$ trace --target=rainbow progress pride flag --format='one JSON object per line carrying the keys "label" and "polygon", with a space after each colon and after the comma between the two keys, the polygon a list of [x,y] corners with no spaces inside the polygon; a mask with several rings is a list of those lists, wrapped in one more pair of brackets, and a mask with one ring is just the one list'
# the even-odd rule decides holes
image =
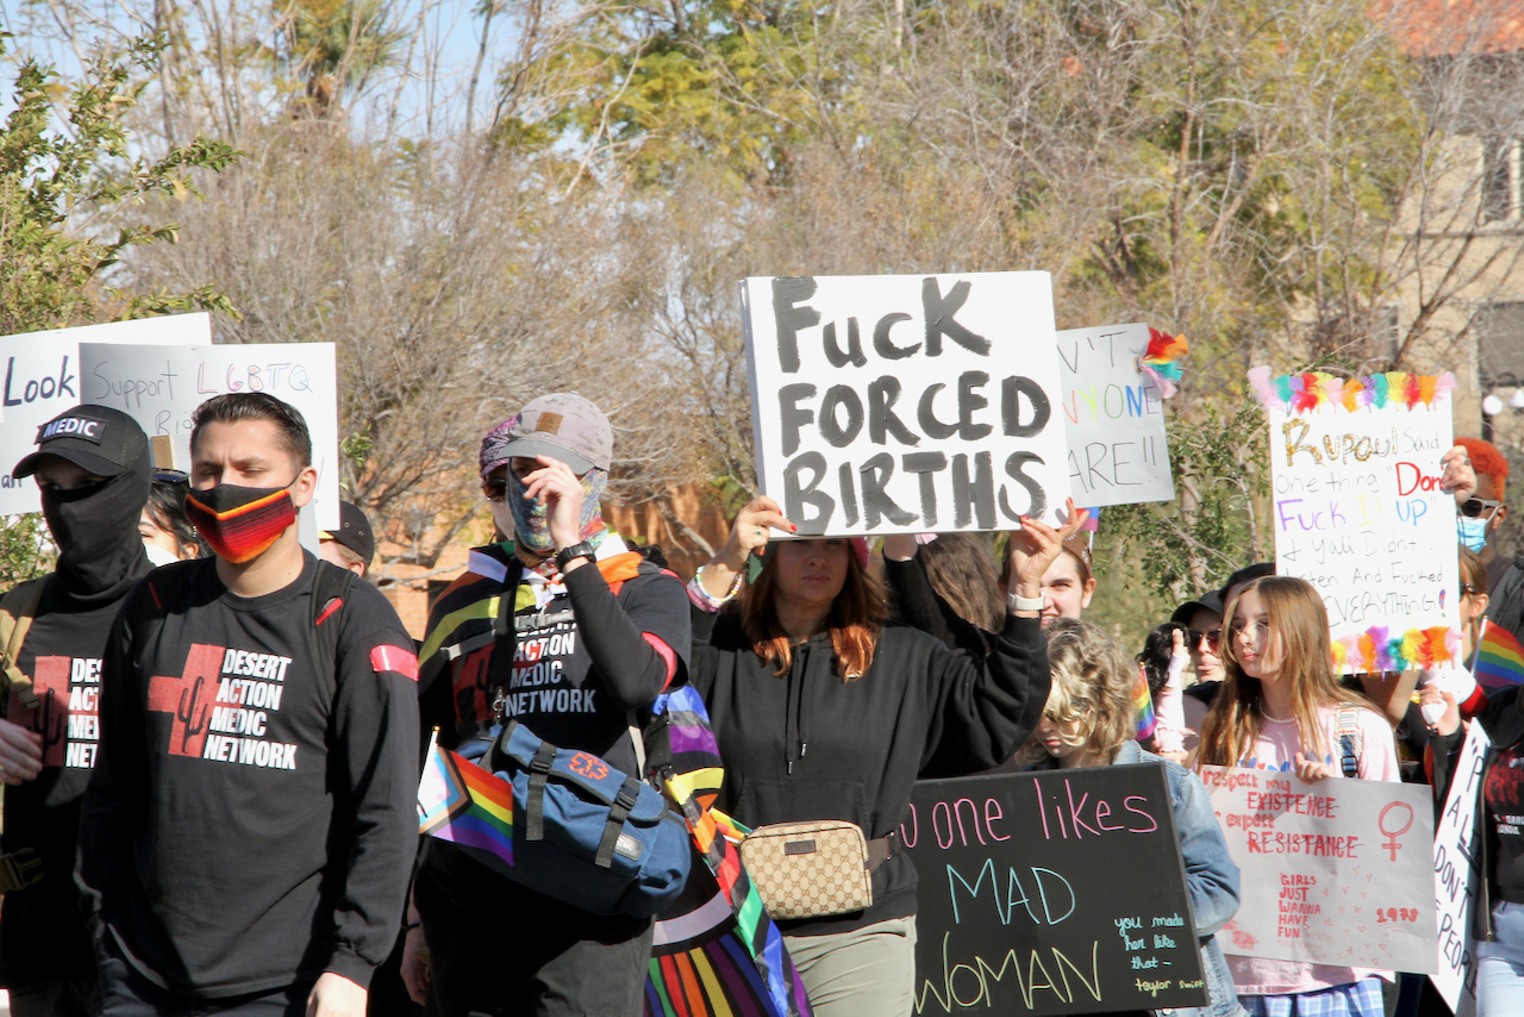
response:
{"label": "rainbow progress pride flag", "polygon": [[1524,684],[1524,649],[1512,632],[1505,628],[1489,622],[1485,624],[1477,652],[1474,668],[1474,676],[1484,688],[1491,690]]}
{"label": "rainbow progress pride flag", "polygon": [[478,767],[457,753],[437,746],[437,732],[431,738],[417,794],[419,833],[457,844],[489,867],[501,872],[513,865],[513,810],[511,785]]}

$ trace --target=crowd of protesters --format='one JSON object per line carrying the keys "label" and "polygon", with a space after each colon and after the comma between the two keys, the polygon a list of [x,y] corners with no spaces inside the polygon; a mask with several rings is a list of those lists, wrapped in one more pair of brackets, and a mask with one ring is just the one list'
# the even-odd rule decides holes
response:
{"label": "crowd of protesters", "polygon": [[[612,426],[598,406],[572,393],[544,393],[485,434],[477,466],[494,539],[470,551],[466,572],[438,597],[418,645],[366,577],[377,543],[365,513],[347,502],[312,554],[299,543],[295,519],[317,489],[310,438],[300,414],[270,395],[215,396],[195,413],[189,473],[155,470],[142,428],[120,411],[84,404],[47,423],[12,475],[35,478],[58,559],[54,572],[8,593],[0,604],[5,681],[0,757],[4,796],[0,974],[16,1016],[98,1014],[640,1014],[652,946],[651,916],[584,912],[553,891],[507,880],[452,843],[417,836],[416,789],[427,730],[452,750],[500,737],[506,722],[631,774],[646,768],[639,728],[663,694],[687,686],[701,695],[725,770],[714,804],[744,826],[843,819],[861,828],[871,871],[871,903],[848,912],[780,918],[779,929],[816,1015],[909,1015],[913,1010],[917,905],[914,866],[895,839],[917,778],[1152,762],[1165,770],[1209,999],[1193,1012],[1213,1017],[1423,1013],[1438,1004],[1418,980],[1380,971],[1225,954],[1216,936],[1239,908],[1241,879],[1194,768],[1210,764],[1292,771],[1302,779],[1424,780],[1427,755],[1437,802],[1444,801],[1464,725],[1478,718],[1491,736],[1478,821],[1484,860],[1476,965],[1481,1014],[1524,1014],[1524,834],[1519,825],[1524,699],[1511,688],[1488,699],[1466,667],[1341,681],[1332,668],[1328,617],[1314,588],[1258,562],[1181,605],[1132,651],[1082,617],[1100,590],[1084,512],[1070,503],[1059,527],[1031,518],[999,542],[966,534],[806,539],[766,496],[744,506],[719,551],[687,582],[606,526],[599,506],[615,457]],[[1508,464],[1491,445],[1466,439],[1437,464],[1457,501],[1461,620],[1468,661],[1487,626],[1524,627],[1524,565],[1496,553]],[[1140,734],[1136,702],[1145,687],[1158,722]]]}

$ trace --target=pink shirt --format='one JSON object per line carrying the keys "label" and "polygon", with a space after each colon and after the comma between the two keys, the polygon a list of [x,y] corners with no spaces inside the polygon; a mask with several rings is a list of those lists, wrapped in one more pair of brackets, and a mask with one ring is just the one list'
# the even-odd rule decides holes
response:
{"label": "pink shirt", "polygon": [[[1392,972],[1228,954],[1227,959],[1239,995],[1263,995],[1308,992],[1352,983],[1374,974],[1391,982]],[[1372,709],[1358,708],[1354,712],[1359,733],[1358,772],[1361,779],[1401,781],[1392,728],[1383,716]],[[1242,767],[1294,771],[1296,752],[1312,755],[1312,745],[1302,746],[1295,721],[1274,721],[1262,718],[1260,734],[1250,754],[1236,764]],[[1328,779],[1343,779],[1338,732],[1338,708],[1328,706],[1318,711],[1326,750],[1321,757],[1334,771]],[[1218,939],[1226,947],[1226,940]]]}

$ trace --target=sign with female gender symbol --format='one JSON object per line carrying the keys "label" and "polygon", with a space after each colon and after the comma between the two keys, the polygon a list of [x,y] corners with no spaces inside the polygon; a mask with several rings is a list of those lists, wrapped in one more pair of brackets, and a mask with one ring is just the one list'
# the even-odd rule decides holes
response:
{"label": "sign with female gender symbol", "polygon": [[1216,937],[1225,953],[1331,964],[1432,973],[1436,968],[1432,806],[1427,786],[1335,778],[1307,784],[1290,772],[1206,767],[1202,774],[1234,861],[1241,868],[1241,904],[1235,919]]}

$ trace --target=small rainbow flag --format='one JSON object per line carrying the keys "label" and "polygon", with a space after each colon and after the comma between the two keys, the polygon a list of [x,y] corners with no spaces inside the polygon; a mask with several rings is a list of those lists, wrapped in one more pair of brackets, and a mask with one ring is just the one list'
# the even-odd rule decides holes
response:
{"label": "small rainbow flag", "polygon": [[1146,675],[1139,666],[1132,698],[1136,717],[1138,741],[1151,738],[1158,724]]}
{"label": "small rainbow flag", "polygon": [[509,783],[483,770],[459,754],[437,746],[437,730],[431,737],[417,794],[419,833],[457,844],[489,867],[500,872],[513,865],[513,789]]}
{"label": "small rainbow flag", "polygon": [[1477,649],[1474,667],[1474,676],[1483,687],[1491,690],[1524,684],[1524,649],[1512,632],[1503,627],[1486,622]]}

